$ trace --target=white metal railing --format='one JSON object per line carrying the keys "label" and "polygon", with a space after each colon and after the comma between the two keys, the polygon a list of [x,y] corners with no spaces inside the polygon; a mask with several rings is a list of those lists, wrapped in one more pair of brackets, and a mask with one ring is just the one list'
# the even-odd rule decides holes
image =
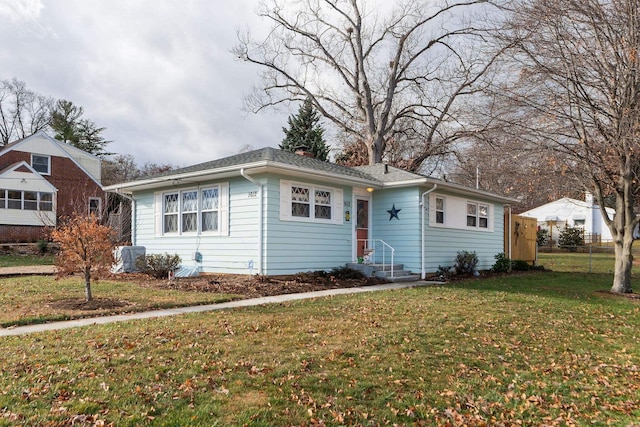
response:
{"label": "white metal railing", "polygon": [[[357,243],[364,242],[364,252],[366,255],[366,259],[363,259],[363,263],[368,264],[370,263],[375,264],[380,264],[385,272],[386,269],[387,252],[390,252],[390,277],[394,279],[394,259],[395,249],[391,245],[380,239],[359,239]],[[382,263],[377,262],[379,251],[376,251],[379,243],[381,247],[382,257]]]}

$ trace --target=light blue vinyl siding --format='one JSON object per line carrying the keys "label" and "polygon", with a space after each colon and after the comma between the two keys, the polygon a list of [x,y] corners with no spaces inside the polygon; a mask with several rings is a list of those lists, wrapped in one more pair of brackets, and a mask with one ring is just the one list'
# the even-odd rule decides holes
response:
{"label": "light blue vinyl siding", "polygon": [[[372,240],[380,239],[395,248],[394,260],[395,264],[404,264],[404,268],[415,273],[421,272],[421,245],[420,204],[421,194],[429,188],[408,187],[373,192],[372,227]],[[429,197],[425,197],[424,219],[425,227],[425,269],[427,273],[437,271],[438,266],[452,266],[459,251],[475,251],[479,259],[479,269],[483,270],[490,269],[495,262],[495,255],[503,251],[503,206],[494,202],[471,198],[470,201],[484,202],[493,206],[493,231],[434,227],[429,227]],[[389,211],[394,207],[401,210],[398,214],[399,219],[390,219]],[[382,247],[378,244],[376,248],[376,262],[383,262],[379,252]],[[391,262],[388,253],[386,262]]]}
{"label": "light blue vinyl siding", "polygon": [[[493,206],[493,231],[440,227],[429,227],[429,213],[428,205],[425,211],[426,237],[425,252],[426,272],[436,272],[439,266],[450,267],[454,265],[456,256],[459,251],[476,252],[479,259],[478,270],[489,270],[495,262],[495,255],[504,251],[504,242],[503,238],[504,228],[504,208],[502,204],[480,199],[468,198],[468,200],[486,203]],[[428,197],[426,203],[430,203]],[[445,208],[445,215],[448,214]]]}
{"label": "light blue vinyl siding", "polygon": [[[280,176],[270,176],[266,188],[268,203],[266,226],[266,269],[270,275],[289,274],[298,272],[322,270],[329,271],[334,268],[340,267],[351,261],[352,251],[352,222],[342,221],[342,224],[333,224],[280,220]],[[351,188],[311,181],[303,183],[326,187],[342,189],[344,201],[351,201]],[[350,208],[343,206],[342,210],[331,213],[344,218],[344,211]]]}
{"label": "light blue vinyl siding", "polygon": [[[420,232],[419,189],[414,187],[375,191],[373,195],[372,222],[371,237],[376,245],[375,262],[382,262],[382,245],[377,240],[382,240],[395,249],[394,262],[404,264],[406,269],[414,271],[420,271]],[[389,211],[394,207],[399,210],[398,219],[394,218],[390,219]],[[385,263],[389,263],[391,259],[387,250]]]}
{"label": "light blue vinyl siding", "polygon": [[[203,272],[233,273],[250,274],[249,261],[253,261],[255,273],[259,263],[258,254],[258,244],[259,192],[255,197],[250,193],[258,191],[258,187],[247,180],[241,179],[229,180],[229,235],[218,236],[204,235],[182,235],[166,236],[156,235],[155,228],[155,219],[154,192],[148,192],[135,194],[137,212],[136,223],[136,245],[145,246],[147,254],[162,253],[178,254],[181,258],[183,266],[190,266],[201,265]],[[197,264],[193,259],[194,252],[200,252],[202,256],[202,264]],[[201,183],[201,187],[214,183]],[[181,189],[177,187],[172,189]]]}

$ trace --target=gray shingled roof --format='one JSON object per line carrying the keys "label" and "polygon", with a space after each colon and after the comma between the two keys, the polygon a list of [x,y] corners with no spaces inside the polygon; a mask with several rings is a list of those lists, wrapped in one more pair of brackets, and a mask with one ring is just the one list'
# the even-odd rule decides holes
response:
{"label": "gray shingled roof", "polygon": [[368,174],[357,169],[343,166],[313,158],[270,147],[260,149],[235,155],[174,170],[169,171],[144,178],[143,179],[186,174],[204,171],[263,162],[269,162],[323,172],[341,176],[376,181],[378,181]]}
{"label": "gray shingled roof", "polygon": [[352,168],[367,174],[373,178],[383,182],[400,182],[418,180],[427,178],[425,176],[413,173],[383,164],[377,164],[373,165],[359,166]]}

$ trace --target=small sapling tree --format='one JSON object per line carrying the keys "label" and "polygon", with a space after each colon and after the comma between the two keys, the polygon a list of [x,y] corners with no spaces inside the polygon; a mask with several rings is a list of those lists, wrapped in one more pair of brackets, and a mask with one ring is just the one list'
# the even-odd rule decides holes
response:
{"label": "small sapling tree", "polygon": [[107,274],[114,261],[113,251],[115,246],[113,239],[113,231],[110,227],[100,224],[98,218],[92,214],[88,216],[75,214],[66,223],[51,233],[52,239],[59,245],[60,249],[56,257],[57,276],[62,277],[78,272],[83,274],[85,283],[85,294],[87,303],[92,300],[91,285],[91,278]]}

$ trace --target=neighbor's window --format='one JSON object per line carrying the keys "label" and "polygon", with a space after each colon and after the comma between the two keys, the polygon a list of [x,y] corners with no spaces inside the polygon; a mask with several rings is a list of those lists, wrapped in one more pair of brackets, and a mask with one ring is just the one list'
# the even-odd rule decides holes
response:
{"label": "neighbor's window", "polygon": [[16,190],[8,190],[7,193],[7,208],[10,209],[22,209],[22,191]]}
{"label": "neighbor's window", "polygon": [[44,211],[52,211],[53,209],[53,194],[51,193],[39,193],[39,210]]}
{"label": "neighbor's window", "polygon": [[92,214],[96,216],[96,217],[100,217],[101,215],[101,199],[99,198],[90,198],[89,201],[89,214]]}
{"label": "neighbor's window", "polygon": [[23,209],[26,210],[37,210],[38,206],[37,197],[38,199],[37,192],[24,191],[24,202]]}
{"label": "neighbor's window", "polygon": [[50,157],[41,155],[32,154],[31,159],[31,166],[38,172],[42,174],[49,175],[50,173]]}
{"label": "neighbor's window", "polygon": [[435,201],[436,201],[435,205],[436,219],[436,224],[444,224],[444,214],[445,216],[444,207],[444,198],[438,197],[436,197]]}
{"label": "neighbor's window", "polygon": [[29,191],[13,190],[0,189],[0,209],[8,208],[7,209],[42,211],[53,211],[53,194],[49,193]]}

